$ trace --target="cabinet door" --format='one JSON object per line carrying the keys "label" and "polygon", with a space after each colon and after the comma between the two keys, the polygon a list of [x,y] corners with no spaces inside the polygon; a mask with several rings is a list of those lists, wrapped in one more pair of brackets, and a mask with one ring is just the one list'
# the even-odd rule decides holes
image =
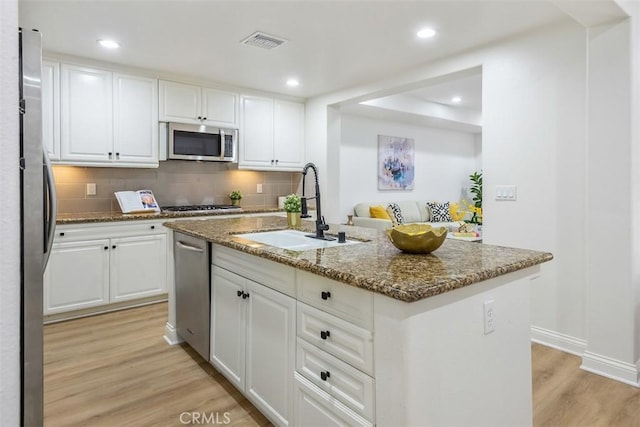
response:
{"label": "cabinet door", "polygon": [[247,330],[245,394],[264,414],[278,425],[288,425],[291,420],[292,409],[293,375],[295,368],[295,299],[254,282],[247,280],[248,303],[247,310]]}
{"label": "cabinet door", "polygon": [[245,287],[245,279],[226,270],[213,266],[212,271],[211,320],[211,352],[210,361],[238,390],[244,390],[245,368],[245,326],[246,300],[241,297]]}
{"label": "cabinet door", "polygon": [[66,64],[62,64],[61,69],[61,159],[68,161],[85,161],[110,162],[113,157],[112,112],[112,76],[110,72]]}
{"label": "cabinet door", "polygon": [[51,160],[60,160],[60,110],[59,106],[60,98],[60,70],[59,63],[53,62],[43,61],[42,66],[42,120],[43,144]]}
{"label": "cabinet door", "polygon": [[188,123],[200,124],[202,122],[197,118],[201,116],[201,91],[200,87],[189,85],[165,81],[159,81],[160,99],[159,107],[160,111],[160,121]]}
{"label": "cabinet door", "polygon": [[240,153],[239,162],[239,166],[273,167],[275,163],[273,155],[273,100],[269,98],[265,98],[249,96],[242,97],[242,129],[239,136],[240,142],[239,147]]}
{"label": "cabinet door", "polygon": [[98,240],[58,243],[54,244],[44,276],[44,311],[45,315],[86,308],[109,303],[109,239],[100,239]]}
{"label": "cabinet door", "polygon": [[274,155],[276,167],[280,169],[293,169],[298,170],[304,166],[304,104],[279,100],[275,100],[274,105]]}
{"label": "cabinet door", "polygon": [[202,88],[202,113],[203,119],[207,125],[237,128],[238,122],[237,118],[238,104],[238,95],[234,93],[208,88]]}
{"label": "cabinet door", "polygon": [[151,235],[111,239],[111,257],[110,264],[111,272],[110,303],[157,295],[167,292],[166,285],[166,234],[153,234]]}
{"label": "cabinet door", "polygon": [[114,133],[113,147],[115,161],[126,163],[141,163],[153,165],[158,165],[158,117],[157,80],[141,77],[114,74],[113,81],[114,107],[114,121],[113,125]]}

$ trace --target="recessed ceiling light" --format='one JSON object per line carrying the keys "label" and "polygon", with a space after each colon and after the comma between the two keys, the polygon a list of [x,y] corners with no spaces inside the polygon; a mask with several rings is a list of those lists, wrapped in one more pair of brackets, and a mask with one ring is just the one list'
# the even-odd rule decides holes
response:
{"label": "recessed ceiling light", "polygon": [[299,81],[295,79],[288,79],[286,83],[287,86],[292,87],[296,87],[300,85]]}
{"label": "recessed ceiling light", "polygon": [[417,37],[424,39],[430,38],[436,35],[436,31],[434,29],[430,28],[426,28],[417,32]]}
{"label": "recessed ceiling light", "polygon": [[120,47],[119,43],[115,41],[106,39],[100,39],[96,41],[98,42],[97,43],[101,45],[102,47],[110,49],[116,49]]}
{"label": "recessed ceiling light", "polygon": [[451,102],[456,103],[460,103],[462,101],[461,97],[457,96],[453,96],[455,97],[452,97]]}

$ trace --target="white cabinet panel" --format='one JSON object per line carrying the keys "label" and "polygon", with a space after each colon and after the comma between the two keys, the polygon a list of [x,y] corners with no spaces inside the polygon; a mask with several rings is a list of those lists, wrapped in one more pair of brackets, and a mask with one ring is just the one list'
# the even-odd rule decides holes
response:
{"label": "white cabinet panel", "polygon": [[237,118],[238,112],[238,95],[234,93],[208,88],[202,88],[202,108],[203,120],[209,124],[227,127],[236,128],[238,122]]}
{"label": "white cabinet panel", "polygon": [[112,73],[100,70],[66,64],[62,64],[61,69],[61,158],[66,160],[91,161],[108,161],[113,157],[112,148]]}
{"label": "white cabinet panel", "polygon": [[55,161],[60,159],[60,68],[59,63],[55,62],[43,61],[42,66],[42,118],[43,144],[51,160]]}
{"label": "white cabinet panel", "polygon": [[160,89],[160,120],[170,122],[194,123],[199,124],[200,108],[200,87],[178,83],[164,81],[160,81],[159,85]]}
{"label": "white cabinet panel", "polygon": [[274,166],[273,149],[273,99],[248,96],[242,97],[242,110],[243,112],[242,129],[240,133],[240,163],[244,166],[251,166],[270,167]]}
{"label": "white cabinet panel", "polygon": [[53,245],[50,258],[44,276],[44,314],[46,315],[92,307],[108,303],[109,299],[109,239],[99,239],[97,240],[57,243]]}
{"label": "white cabinet panel", "polygon": [[136,163],[158,163],[158,113],[157,80],[141,77],[118,74],[113,75],[114,90],[114,131],[113,150],[116,161]]}
{"label": "white cabinet panel", "polygon": [[246,304],[239,293],[244,291],[245,279],[217,267],[213,267],[212,275],[211,316],[211,362],[230,382],[240,390],[244,390],[245,368],[245,330]]}
{"label": "white cabinet panel", "polygon": [[123,301],[155,295],[166,292],[166,264],[158,261],[166,259],[167,240],[165,234],[153,234],[155,235],[111,239],[111,252],[110,265],[111,269],[110,294],[111,302]]}
{"label": "white cabinet panel", "polygon": [[275,100],[274,105],[274,152],[273,156],[276,161],[276,166],[280,168],[302,168],[304,164],[304,104],[279,100]]}

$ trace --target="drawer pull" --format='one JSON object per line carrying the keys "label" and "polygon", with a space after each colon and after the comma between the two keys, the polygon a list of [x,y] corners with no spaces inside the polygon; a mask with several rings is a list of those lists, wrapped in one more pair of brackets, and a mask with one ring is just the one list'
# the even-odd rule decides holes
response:
{"label": "drawer pull", "polygon": [[250,294],[248,293],[243,292],[242,294],[242,298],[245,299],[249,298]]}
{"label": "drawer pull", "polygon": [[64,232],[60,232],[59,234],[60,236],[64,236],[66,234]]}
{"label": "drawer pull", "polygon": [[323,381],[327,381],[327,380],[330,376],[330,372],[328,371],[322,371],[321,373],[320,371],[320,376]]}
{"label": "drawer pull", "polygon": [[239,290],[237,292],[237,296],[240,297],[243,295],[243,292]]}
{"label": "drawer pull", "polygon": [[153,231],[155,229],[155,225],[151,225],[150,227]]}
{"label": "drawer pull", "polygon": [[112,245],[112,249],[116,249],[116,245]]}
{"label": "drawer pull", "polygon": [[330,338],[330,331],[328,330],[326,331],[321,331],[320,333],[321,339],[326,340],[329,336]]}
{"label": "drawer pull", "polygon": [[104,246],[104,250],[108,250],[110,248],[108,246]]}
{"label": "drawer pull", "polygon": [[327,299],[331,298],[331,292],[327,291],[322,291],[321,294],[321,298],[324,300],[329,300]]}
{"label": "drawer pull", "polygon": [[187,328],[187,330],[186,328],[187,332],[193,335],[194,333],[191,329]]}

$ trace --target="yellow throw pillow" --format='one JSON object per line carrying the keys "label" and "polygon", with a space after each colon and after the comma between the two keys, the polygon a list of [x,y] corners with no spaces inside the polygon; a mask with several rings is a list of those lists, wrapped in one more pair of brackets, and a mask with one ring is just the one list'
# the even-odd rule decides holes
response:
{"label": "yellow throw pillow", "polygon": [[369,208],[370,216],[373,218],[390,220],[391,219],[385,208],[382,206],[370,206]]}

